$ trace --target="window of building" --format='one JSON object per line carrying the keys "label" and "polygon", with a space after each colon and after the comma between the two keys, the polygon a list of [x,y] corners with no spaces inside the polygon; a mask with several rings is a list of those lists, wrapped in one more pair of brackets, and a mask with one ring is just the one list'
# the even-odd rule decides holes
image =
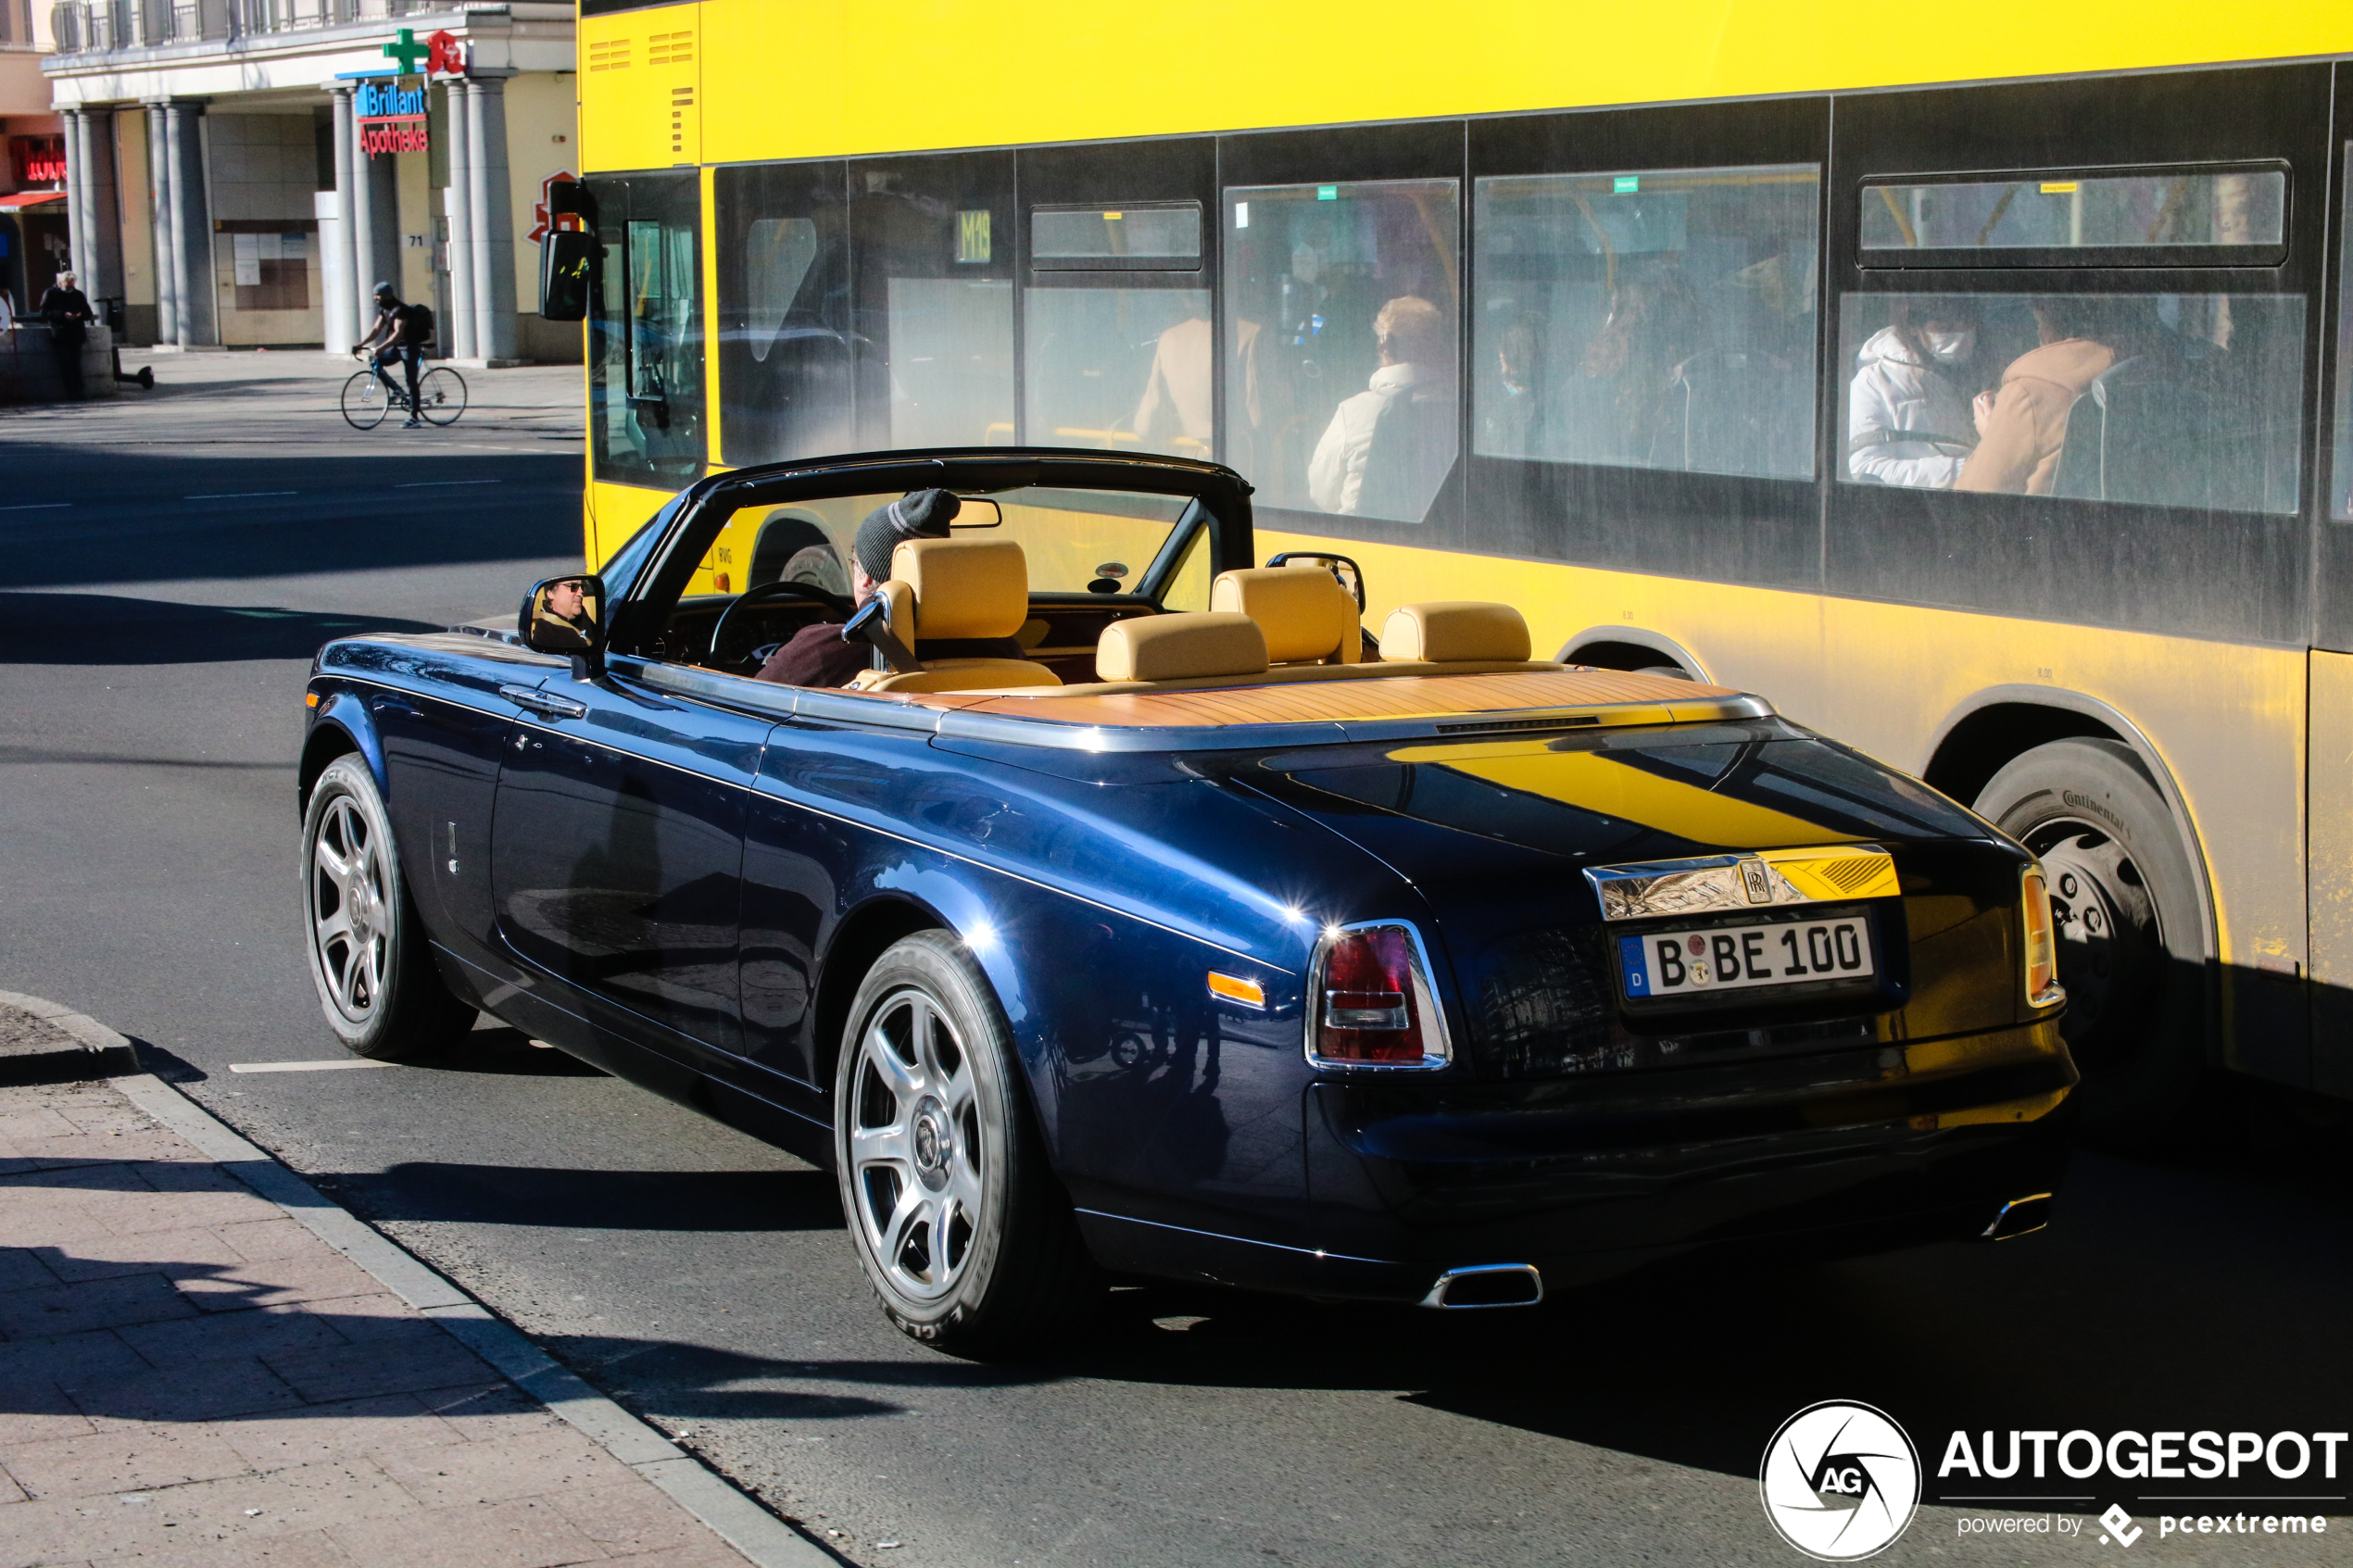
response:
{"label": "window of building", "polygon": [[2203,264],[2278,264],[2285,251],[2288,176],[2284,167],[2221,170],[2179,169],[2119,173],[2041,172],[1988,179],[1979,176],[1906,182],[1866,181],[1861,189],[1860,241],[1865,267],[2021,264],[2118,266],[2180,251],[2180,259]]}
{"label": "window of building", "polygon": [[674,486],[700,476],[705,458],[701,270],[699,264],[699,194],[694,175],[591,181],[598,204],[602,256],[590,317],[592,452],[598,478],[618,483]]}
{"label": "window of building", "polygon": [[1819,170],[1810,164],[1764,167],[1483,178],[1476,185],[1474,451],[1488,456],[1736,475],[1804,478],[1812,476]]}
{"label": "window of building", "polygon": [[2246,512],[2296,512],[2305,303],[2298,295],[1864,294],[1841,299],[1842,479],[1851,483],[2087,499]]}
{"label": "window of building", "polygon": [[1227,461],[1253,481],[1261,507],[1414,522],[1422,521],[1454,465],[1459,448],[1459,182],[1439,179],[1235,187],[1225,192],[1227,309],[1229,325],[1226,395]]}

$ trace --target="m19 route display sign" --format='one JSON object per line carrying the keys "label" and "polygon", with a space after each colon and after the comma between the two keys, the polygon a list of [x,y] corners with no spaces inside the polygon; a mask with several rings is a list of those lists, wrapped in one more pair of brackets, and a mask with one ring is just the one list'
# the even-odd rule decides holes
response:
{"label": "m19 route display sign", "polygon": [[[462,76],[466,70],[465,46],[446,31],[436,31],[422,43],[405,27],[381,52],[396,62],[400,74],[384,81],[360,82],[355,95],[355,113],[363,151],[371,158],[388,153],[425,152],[429,149],[429,84],[432,75]],[[414,75],[415,87],[404,85]]]}

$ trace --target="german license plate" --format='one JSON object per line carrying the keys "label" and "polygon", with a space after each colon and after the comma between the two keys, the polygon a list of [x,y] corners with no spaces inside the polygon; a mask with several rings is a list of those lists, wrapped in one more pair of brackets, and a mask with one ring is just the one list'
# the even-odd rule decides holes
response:
{"label": "german license plate", "polygon": [[1625,995],[1633,1002],[1722,992],[1872,977],[1876,973],[1870,917],[1859,914],[1808,922],[1775,922],[1697,931],[1660,932],[1620,937],[1618,947]]}

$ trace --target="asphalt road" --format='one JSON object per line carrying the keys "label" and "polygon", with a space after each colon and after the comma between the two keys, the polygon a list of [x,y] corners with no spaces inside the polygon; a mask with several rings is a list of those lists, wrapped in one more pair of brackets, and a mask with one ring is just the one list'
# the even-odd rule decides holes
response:
{"label": "asphalt road", "polygon": [[[1799,1408],[1833,1397],[1874,1402],[1904,1423],[1931,1469],[1954,1428],[2345,1430],[2353,1412],[2347,1140],[2306,1136],[2291,1157],[2241,1143],[2170,1164],[2083,1158],[2053,1232],[2018,1243],[1575,1295],[1537,1312],[1387,1312],[1156,1286],[1119,1291],[1098,1333],[1034,1365],[975,1367],[912,1346],[881,1321],[849,1256],[829,1176],[491,1025],[444,1066],[251,1074],[232,1065],[334,1058],[302,963],[292,773],[308,657],[323,638],[363,628],[434,626],[510,608],[529,581],[578,558],[576,371],[481,378],[473,414],[451,432],[350,433],[333,414],[333,383],[187,362],[147,404],[0,418],[0,986],[63,1001],[141,1039],[208,1106],[455,1277],[595,1381],[859,1563],[914,1565],[1797,1562],[1760,1515],[1755,1468],[1768,1437]],[[2083,1534],[1962,1537],[1963,1507],[1930,1503],[1885,1561],[2070,1562],[2108,1552],[2090,1514],[2119,1499],[2146,1522],[2161,1507],[2115,1489],[2062,1503]],[[2140,1547],[2169,1561],[2342,1562],[2341,1539],[2156,1537]],[[2353,1481],[2309,1479],[2313,1512],[2343,1515]],[[1931,1499],[1971,1489],[1931,1478]]]}

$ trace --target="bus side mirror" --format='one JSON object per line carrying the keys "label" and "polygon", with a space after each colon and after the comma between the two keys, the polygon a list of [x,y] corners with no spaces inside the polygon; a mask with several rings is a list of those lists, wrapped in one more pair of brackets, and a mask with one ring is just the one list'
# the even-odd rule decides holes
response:
{"label": "bus side mirror", "polygon": [[595,233],[572,230],[553,230],[546,237],[541,248],[541,315],[547,320],[576,321],[586,320],[596,271],[599,261],[599,248]]}

